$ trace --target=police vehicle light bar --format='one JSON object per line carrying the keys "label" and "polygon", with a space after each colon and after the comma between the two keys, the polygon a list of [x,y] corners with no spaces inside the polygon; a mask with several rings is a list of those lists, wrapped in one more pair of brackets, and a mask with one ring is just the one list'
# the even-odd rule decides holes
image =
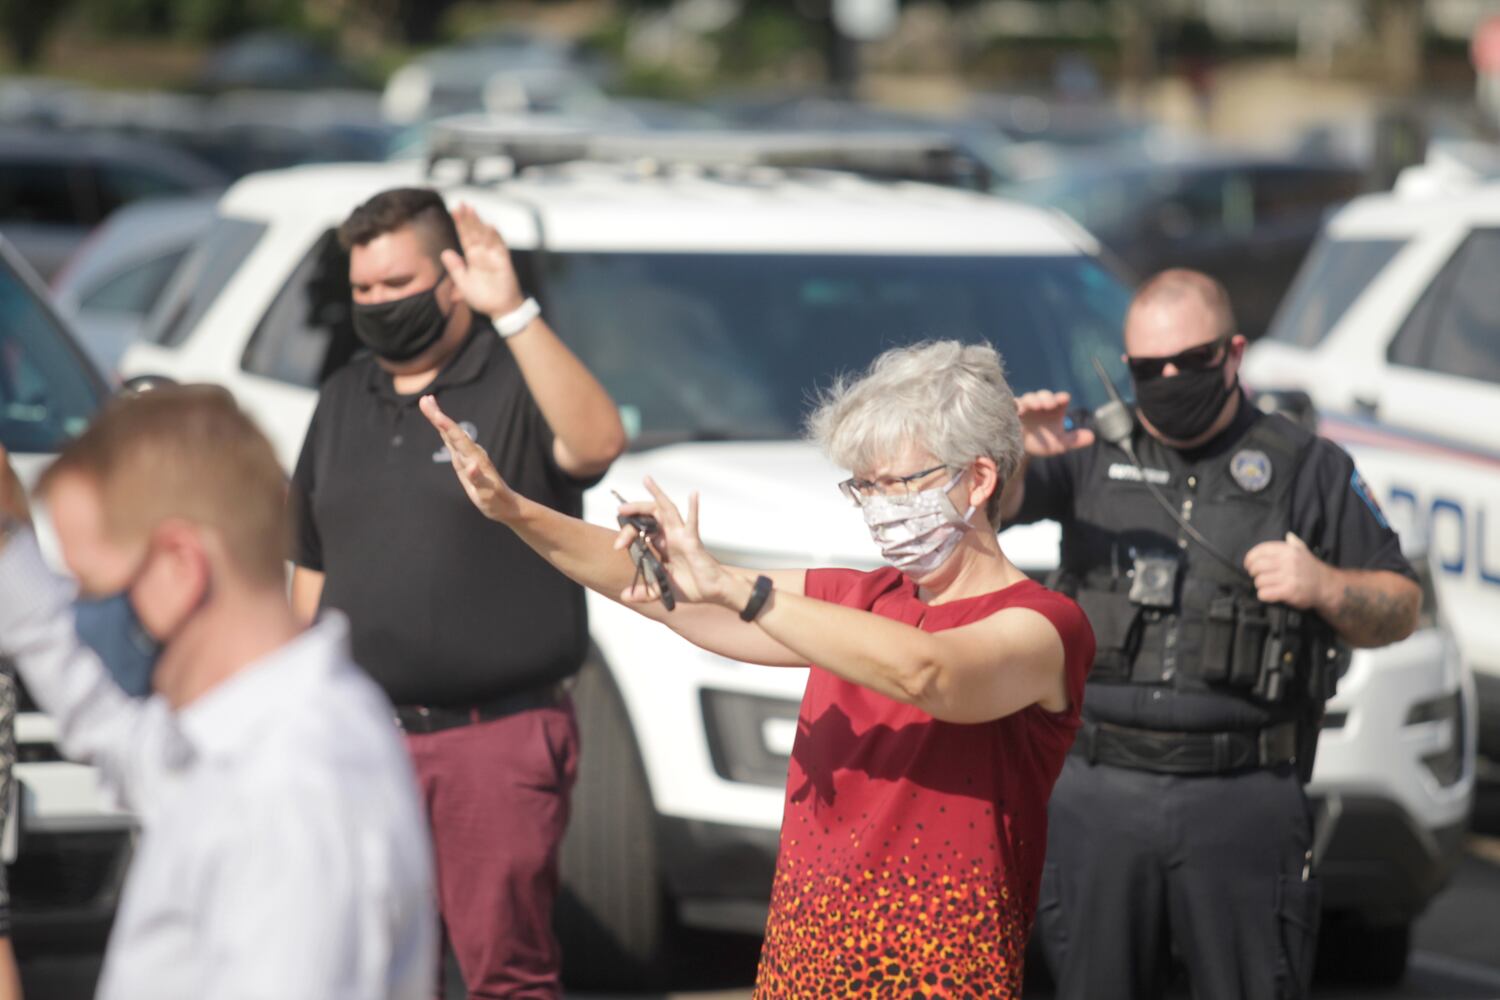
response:
{"label": "police vehicle light bar", "polygon": [[835,170],[892,180],[914,180],[975,190],[988,190],[993,176],[983,161],[956,138],[938,131],[752,131],[748,130],[662,131],[602,131],[573,126],[518,122],[495,123],[481,116],[465,116],[433,124],[428,143],[426,172],[430,175],[446,160],[463,164],[469,182],[474,182],[477,164],[480,160],[502,158],[510,162],[513,174],[529,168],[581,161],[641,164],[660,167],[687,165],[709,168],[767,168]]}

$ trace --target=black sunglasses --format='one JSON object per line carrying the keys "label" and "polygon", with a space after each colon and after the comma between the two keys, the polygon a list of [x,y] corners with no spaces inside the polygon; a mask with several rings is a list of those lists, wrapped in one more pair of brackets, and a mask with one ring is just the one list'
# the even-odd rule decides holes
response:
{"label": "black sunglasses", "polygon": [[1127,356],[1126,361],[1132,375],[1137,382],[1152,380],[1161,376],[1166,366],[1170,364],[1180,371],[1204,371],[1218,366],[1222,360],[1221,355],[1233,335],[1225,335],[1213,341],[1164,357],[1143,357]]}

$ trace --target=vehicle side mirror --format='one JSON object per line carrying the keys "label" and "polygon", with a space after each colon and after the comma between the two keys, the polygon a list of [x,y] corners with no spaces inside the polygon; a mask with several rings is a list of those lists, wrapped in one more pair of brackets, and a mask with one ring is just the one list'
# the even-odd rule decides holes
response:
{"label": "vehicle side mirror", "polygon": [[1316,434],[1318,428],[1318,416],[1316,406],[1307,392],[1297,389],[1258,390],[1254,397],[1254,403],[1258,409],[1268,414],[1278,413]]}

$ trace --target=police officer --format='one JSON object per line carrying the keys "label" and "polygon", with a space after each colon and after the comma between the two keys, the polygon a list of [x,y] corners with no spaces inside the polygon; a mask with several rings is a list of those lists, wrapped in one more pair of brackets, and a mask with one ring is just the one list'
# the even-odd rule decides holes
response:
{"label": "police officer", "polygon": [[1124,338],[1137,403],[1078,429],[1066,425],[1067,393],[1037,392],[1019,399],[1028,460],[1007,491],[1003,512],[1018,523],[1054,518],[1063,527],[1058,587],[1076,597],[1096,630],[1097,650],[1083,705],[1084,722],[1050,803],[1048,852],[1037,928],[1063,1000],[1157,996],[1164,992],[1174,952],[1185,963],[1195,997],[1297,998],[1308,991],[1319,910],[1317,883],[1311,872],[1311,821],[1302,785],[1309,775],[1324,701],[1332,692],[1347,646],[1374,647],[1401,640],[1415,628],[1421,592],[1392,532],[1345,452],[1279,416],[1264,415],[1248,403],[1236,380],[1246,341],[1235,332],[1227,295],[1218,283],[1196,271],[1170,270],[1145,283],[1128,309]]}

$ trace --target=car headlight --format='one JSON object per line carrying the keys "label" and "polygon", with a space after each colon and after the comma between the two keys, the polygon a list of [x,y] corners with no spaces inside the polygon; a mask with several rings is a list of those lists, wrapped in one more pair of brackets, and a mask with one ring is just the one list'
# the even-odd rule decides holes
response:
{"label": "car headlight", "polygon": [[1466,737],[1462,691],[1455,692],[1421,702],[1412,707],[1404,721],[1407,726],[1447,721],[1451,723],[1451,739],[1444,749],[1422,757],[1421,761],[1442,787],[1452,787],[1463,777]]}
{"label": "car headlight", "polygon": [[728,691],[704,689],[702,699],[706,732],[715,771],[726,780],[779,788],[784,787],[796,731],[800,705],[797,701]]}

